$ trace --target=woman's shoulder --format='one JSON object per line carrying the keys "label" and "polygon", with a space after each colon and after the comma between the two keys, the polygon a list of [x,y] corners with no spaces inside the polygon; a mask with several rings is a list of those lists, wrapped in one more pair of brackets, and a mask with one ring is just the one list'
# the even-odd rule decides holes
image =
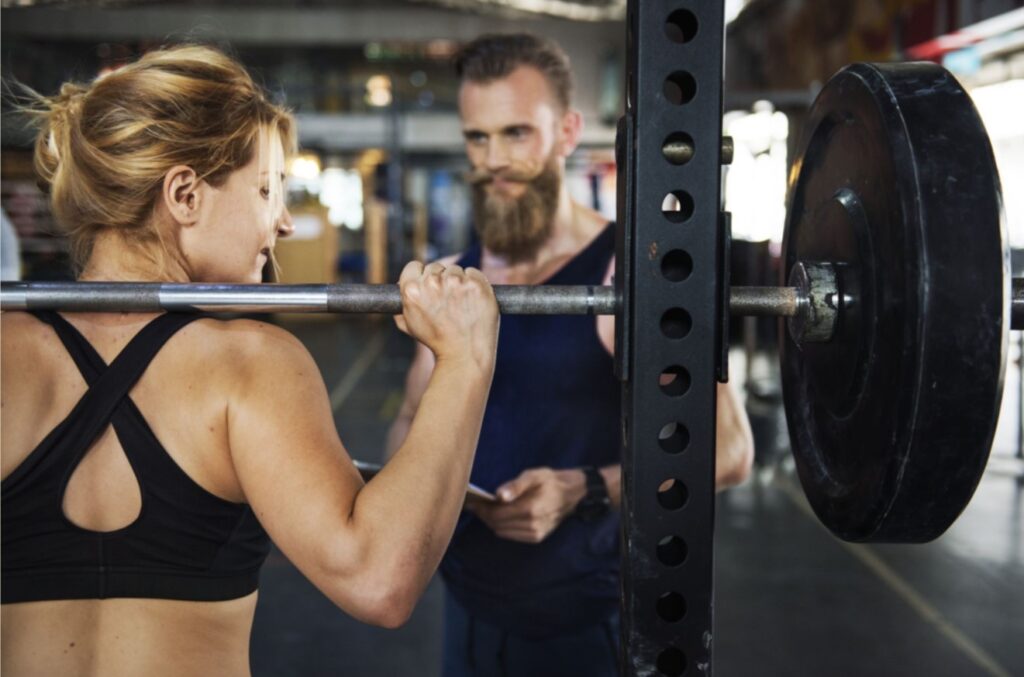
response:
{"label": "woman's shoulder", "polygon": [[5,311],[0,313],[0,335],[6,360],[10,357],[7,353],[13,351],[29,354],[37,352],[42,346],[51,341],[57,341],[56,336],[48,326],[29,312],[17,311]]}
{"label": "woman's shoulder", "polygon": [[184,356],[203,356],[201,362],[227,366],[236,373],[253,371],[274,372],[298,363],[306,364],[312,361],[307,349],[295,336],[285,329],[265,321],[249,319],[222,319],[211,317],[203,317],[181,330]]}
{"label": "woman's shoulder", "polygon": [[254,352],[258,355],[266,350],[282,350],[289,351],[297,349],[305,350],[302,344],[292,333],[281,327],[266,321],[244,318],[225,319],[211,316],[205,316],[190,324],[182,331],[185,335],[209,345],[213,348],[231,351],[241,357],[248,356]]}
{"label": "woman's shoulder", "polygon": [[202,318],[181,330],[181,340],[171,358],[163,364],[163,374],[172,373],[190,383],[203,383],[213,401],[224,401],[234,412],[271,407],[281,399],[321,391],[325,388],[319,367],[307,349],[295,336],[285,329],[270,323],[251,319],[223,319]]}
{"label": "woman's shoulder", "polygon": [[17,331],[23,331],[35,327],[42,329],[45,324],[29,312],[8,310],[0,312],[0,326],[13,329]]}
{"label": "woman's shoulder", "polygon": [[[221,319],[213,317],[201,317],[178,331],[168,350],[160,350],[164,356],[161,361],[177,370],[199,369],[211,376],[216,372],[231,377],[255,371],[276,372],[298,364],[307,365],[313,360],[303,344],[287,330],[267,322],[249,319]],[[60,340],[52,328],[28,312],[2,312],[0,316],[0,331],[5,369],[15,365],[31,365],[58,348]]]}

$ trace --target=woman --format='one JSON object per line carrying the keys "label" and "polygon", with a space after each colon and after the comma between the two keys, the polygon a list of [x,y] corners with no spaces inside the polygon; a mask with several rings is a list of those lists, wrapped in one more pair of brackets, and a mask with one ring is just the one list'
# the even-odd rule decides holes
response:
{"label": "woman", "polygon": [[[258,571],[272,540],[326,596],[357,619],[393,628],[406,620],[443,554],[461,507],[493,368],[498,316],[491,289],[479,271],[410,264],[400,278],[404,308],[397,324],[436,353],[438,364],[407,442],[372,482],[364,485],[336,434],[325,387],[310,355],[291,334],[265,323],[181,315],[5,313],[2,318],[2,671],[7,675],[246,675]],[[277,240],[293,230],[283,199],[284,161],[294,142],[294,121],[268,101],[237,62],[212,49],[188,46],[154,52],[89,86],[65,85],[57,97],[41,100],[35,165],[49,188],[55,215],[69,233],[82,280],[257,283]]]}

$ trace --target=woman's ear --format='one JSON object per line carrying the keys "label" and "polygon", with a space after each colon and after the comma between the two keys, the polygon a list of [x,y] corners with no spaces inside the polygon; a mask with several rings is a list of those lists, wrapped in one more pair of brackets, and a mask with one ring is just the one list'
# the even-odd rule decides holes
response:
{"label": "woman's ear", "polygon": [[162,201],[173,219],[181,225],[186,226],[194,224],[198,219],[201,196],[200,181],[195,171],[188,166],[180,165],[172,168],[165,176],[162,188]]}

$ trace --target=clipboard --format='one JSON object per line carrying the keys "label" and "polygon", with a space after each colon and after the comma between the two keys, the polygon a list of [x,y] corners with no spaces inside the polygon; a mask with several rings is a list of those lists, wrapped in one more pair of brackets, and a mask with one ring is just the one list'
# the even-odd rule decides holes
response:
{"label": "clipboard", "polygon": [[[476,485],[469,483],[467,487],[466,494],[467,499],[481,500],[490,503],[497,503],[498,499],[494,494]],[[378,473],[382,469],[383,465],[375,463],[371,463],[357,460],[353,460],[353,464],[360,473],[364,481],[368,481]]]}

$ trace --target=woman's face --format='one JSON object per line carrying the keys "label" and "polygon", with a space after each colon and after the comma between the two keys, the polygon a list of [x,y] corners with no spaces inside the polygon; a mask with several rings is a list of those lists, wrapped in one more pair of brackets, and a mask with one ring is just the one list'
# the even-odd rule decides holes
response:
{"label": "woman's face", "polygon": [[219,188],[205,183],[196,226],[182,244],[182,249],[189,267],[191,280],[198,282],[257,283],[261,281],[262,271],[272,253],[278,237],[285,237],[294,230],[285,202],[285,157],[281,141],[276,131],[264,130],[250,163],[230,174]]}

